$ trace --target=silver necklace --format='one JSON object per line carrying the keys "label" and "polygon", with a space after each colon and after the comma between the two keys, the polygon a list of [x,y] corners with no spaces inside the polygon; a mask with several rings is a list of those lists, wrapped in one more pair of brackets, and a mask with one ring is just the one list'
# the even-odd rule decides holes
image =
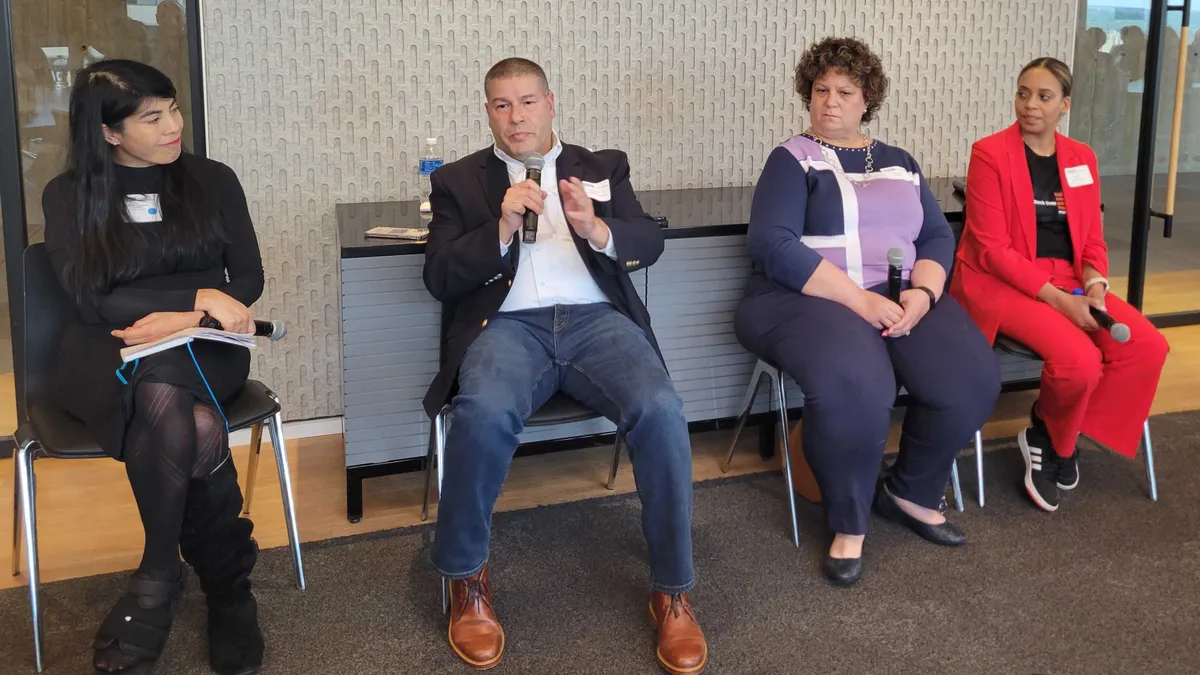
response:
{"label": "silver necklace", "polygon": [[[843,169],[840,161],[830,162],[834,167],[836,172],[857,188],[861,189],[867,187],[872,182],[873,164],[873,159],[872,148],[874,141],[870,137],[864,136],[866,140],[865,151],[866,152],[864,177],[861,179],[851,178]],[[834,145],[825,141],[816,134],[810,127],[803,133],[813,139],[827,146]]]}

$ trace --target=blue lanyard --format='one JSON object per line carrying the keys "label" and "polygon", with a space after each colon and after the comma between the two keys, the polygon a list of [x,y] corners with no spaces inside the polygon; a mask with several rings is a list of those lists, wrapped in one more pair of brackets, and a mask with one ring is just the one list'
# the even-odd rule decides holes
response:
{"label": "blue lanyard", "polygon": [[[187,349],[200,376],[212,400],[223,420],[225,424],[227,433],[229,433],[229,423],[221,406],[217,400],[209,383],[198,363],[197,357],[194,353],[191,340],[185,344]],[[123,372],[129,363],[125,363],[115,371],[116,376],[124,386],[130,384]],[[128,375],[132,377],[140,364],[140,359],[135,359],[133,368]]]}

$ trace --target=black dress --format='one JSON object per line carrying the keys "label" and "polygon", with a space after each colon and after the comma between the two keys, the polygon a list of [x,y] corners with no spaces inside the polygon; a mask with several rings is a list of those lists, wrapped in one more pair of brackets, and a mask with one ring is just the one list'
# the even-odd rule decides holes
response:
{"label": "black dress", "polygon": [[[78,298],[65,283],[64,271],[74,230],[73,187],[63,174],[50,181],[43,194],[46,245],[52,266],[71,297],[77,298],[79,316],[65,327],[59,350],[60,356],[53,389],[56,401],[61,408],[84,423],[103,450],[116,459],[123,458],[126,430],[134,412],[133,400],[137,382],[150,381],[176,385],[192,393],[200,401],[226,402],[247,381],[251,356],[245,348],[205,341],[192,343],[192,352],[182,346],[143,358],[137,365],[124,368],[125,385],[116,374],[122,364],[119,352],[125,343],[109,334],[115,329],[125,329],[151,312],[193,312],[197,289],[218,289],[249,307],[260,296],[265,282],[260,253],[243,190],[233,170],[219,162],[183,154],[180,159],[206,189],[208,198],[215,201],[226,230],[226,244],[185,256],[166,256],[147,266],[132,281],[113,287],[106,293]],[[134,168],[117,166],[118,184],[125,195],[150,195],[160,193],[164,174],[162,167]],[[152,239],[160,222],[127,222],[126,227],[145,228]],[[147,221],[171,217],[149,209],[137,218]]]}

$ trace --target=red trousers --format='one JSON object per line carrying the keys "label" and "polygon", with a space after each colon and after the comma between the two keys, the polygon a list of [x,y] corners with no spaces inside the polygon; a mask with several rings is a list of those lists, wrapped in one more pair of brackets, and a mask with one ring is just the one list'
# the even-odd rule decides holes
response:
{"label": "red trousers", "polygon": [[[1116,343],[1105,329],[1087,333],[1049,305],[1038,300],[1024,297],[1007,308],[1000,320],[999,332],[1023,343],[1041,356],[1044,362],[1038,408],[1045,422],[1056,451],[1064,457],[1073,454],[1080,432],[1120,454],[1132,457],[1137,453],[1142,426],[1148,415],[1169,348],[1165,338],[1137,309],[1111,293],[1105,297],[1106,310],[1115,321],[1129,325],[1131,336],[1126,343]],[[1035,262],[1053,275],[1052,284],[1069,291],[1082,286],[1069,261],[1039,258]]]}

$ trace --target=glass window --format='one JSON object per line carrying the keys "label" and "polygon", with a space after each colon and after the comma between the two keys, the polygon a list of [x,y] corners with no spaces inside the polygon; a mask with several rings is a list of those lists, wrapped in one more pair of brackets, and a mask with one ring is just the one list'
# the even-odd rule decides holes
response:
{"label": "glass window", "polygon": [[[1128,273],[1133,216],[1133,203],[1151,2],[1147,0],[1089,0],[1081,3],[1073,68],[1075,81],[1070,118],[1070,136],[1089,144],[1097,154],[1105,204],[1105,234],[1109,249],[1111,276],[1123,277]],[[1190,53],[1185,71],[1184,103],[1174,235],[1164,240],[1161,219],[1152,219],[1143,310],[1150,315],[1200,309],[1200,77],[1200,41],[1189,36]],[[1155,176],[1152,207],[1160,211],[1164,205],[1182,20],[1180,12],[1170,12],[1164,34],[1155,144]],[[1192,27],[1200,25],[1200,2],[1193,8]]]}

